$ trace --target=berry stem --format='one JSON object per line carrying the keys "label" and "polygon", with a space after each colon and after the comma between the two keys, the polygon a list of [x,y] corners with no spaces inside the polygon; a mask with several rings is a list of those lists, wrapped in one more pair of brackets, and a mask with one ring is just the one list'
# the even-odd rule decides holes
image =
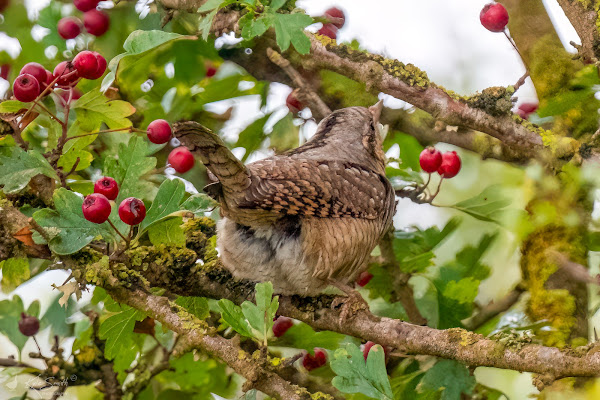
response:
{"label": "berry stem", "polygon": [[504,29],[503,33],[512,46],[516,51],[521,59],[526,70],[525,74],[519,79],[515,85],[515,91],[522,86],[525,82],[525,80],[530,74],[528,66],[525,63],[524,58],[520,51],[513,40],[512,39],[508,34],[506,29]]}
{"label": "berry stem", "polygon": [[35,343],[39,353],[39,355],[43,357],[42,355],[41,348],[34,334],[32,337]]}
{"label": "berry stem", "polygon": [[430,197],[429,201],[430,205],[431,203],[439,193],[441,188],[441,186],[444,180],[444,177],[442,176],[438,185],[435,193]]}
{"label": "berry stem", "polygon": [[62,121],[53,113],[46,107],[42,104],[44,103],[39,103],[37,99],[33,102],[37,105],[53,119],[57,122],[62,126],[65,123]]}
{"label": "berry stem", "polygon": [[428,174],[428,178],[426,182],[423,186],[421,190],[422,191],[428,186],[431,180],[431,175],[433,174],[429,173]]}
{"label": "berry stem", "polygon": [[33,103],[24,115],[23,114],[22,120],[25,120],[26,118],[31,112],[40,99],[47,94],[49,91],[53,90],[52,88],[61,77],[62,73],[58,76],[54,78],[52,82],[46,86],[46,87],[38,96],[33,102]]}
{"label": "berry stem", "polygon": [[126,243],[128,243],[128,239],[124,236],[110,220],[111,219],[107,219],[107,221],[109,224],[117,233]]}
{"label": "berry stem", "polygon": [[127,250],[130,246],[131,241],[132,237],[133,231],[134,226],[132,224],[130,227],[126,241],[126,248]]}
{"label": "berry stem", "polygon": [[139,129],[131,127],[128,127],[124,128],[120,128],[104,130],[101,130],[97,132],[88,133],[69,137],[66,141],[71,140],[87,136],[96,135],[104,133],[122,132],[126,132],[126,131],[130,133],[135,132],[141,132],[145,133],[146,131]]}

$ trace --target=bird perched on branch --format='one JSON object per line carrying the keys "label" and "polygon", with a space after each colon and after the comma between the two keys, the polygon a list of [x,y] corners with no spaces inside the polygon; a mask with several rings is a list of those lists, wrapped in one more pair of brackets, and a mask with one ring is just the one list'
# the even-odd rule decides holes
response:
{"label": "bird perched on branch", "polygon": [[217,135],[195,122],[185,122],[175,125],[175,135],[218,178],[218,182],[209,185],[204,189],[220,202],[222,218],[218,225],[217,243],[222,261],[235,277],[258,281],[271,281],[277,294],[317,295],[330,284],[345,289],[365,269],[370,253],[391,225],[395,206],[394,191],[385,176],[385,159],[378,125],[382,102],[368,108],[354,107],[337,110],[321,121],[314,136],[305,144],[288,152],[245,165],[233,155]]}

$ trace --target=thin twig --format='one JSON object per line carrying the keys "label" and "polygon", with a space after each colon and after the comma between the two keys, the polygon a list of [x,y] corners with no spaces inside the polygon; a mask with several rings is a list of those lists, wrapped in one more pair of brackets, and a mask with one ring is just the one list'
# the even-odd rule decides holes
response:
{"label": "thin twig", "polygon": [[476,330],[500,314],[511,308],[520,298],[525,291],[525,289],[522,285],[518,285],[515,289],[511,290],[508,294],[498,301],[492,301],[480,309],[479,312],[469,319],[465,324],[466,328],[473,331]]}
{"label": "thin twig", "polygon": [[115,230],[122,239],[127,243],[127,239],[117,228],[110,220],[111,219],[107,219],[107,221],[111,227]]}

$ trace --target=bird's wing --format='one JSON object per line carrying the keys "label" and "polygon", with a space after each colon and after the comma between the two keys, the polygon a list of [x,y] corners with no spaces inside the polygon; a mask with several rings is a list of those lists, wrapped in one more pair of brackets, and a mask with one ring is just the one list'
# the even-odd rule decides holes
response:
{"label": "bird's wing", "polygon": [[247,165],[250,175],[250,184],[246,191],[245,198],[237,205],[241,208],[266,210],[284,215],[294,215],[330,218],[350,217],[368,219],[375,219],[389,211],[391,186],[386,178],[371,170],[354,164],[332,161],[300,160],[283,156],[274,157]]}

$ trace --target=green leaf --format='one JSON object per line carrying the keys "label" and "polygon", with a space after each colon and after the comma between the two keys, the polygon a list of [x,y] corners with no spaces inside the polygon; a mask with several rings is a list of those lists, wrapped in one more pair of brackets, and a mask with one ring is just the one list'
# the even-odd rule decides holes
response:
{"label": "green leaf", "polygon": [[89,318],[85,318],[75,323],[74,333],[75,339],[73,345],[73,352],[87,346],[92,338],[93,332],[93,327]]}
{"label": "green leaf", "polygon": [[313,19],[309,15],[298,13],[293,14],[275,14],[274,24],[276,35],[276,40],[278,45],[282,51],[286,51],[289,47],[291,43],[300,54],[309,54],[311,44],[309,39],[304,32],[304,28],[313,23]]}
{"label": "green leaf", "polygon": [[255,19],[253,13],[248,13],[240,19],[240,25],[242,28],[242,36],[245,40],[249,40],[253,38],[258,36],[262,36],[274,22],[272,15],[268,14],[264,14]]}
{"label": "green leaf", "polygon": [[419,384],[417,386],[417,392],[424,394],[433,394],[441,391],[441,400],[451,400],[460,399],[462,394],[468,395],[471,394],[476,384],[475,379],[464,365],[452,360],[441,360],[426,372]]}
{"label": "green leaf", "polygon": [[51,301],[50,305],[40,320],[40,330],[44,329],[47,327],[51,327],[51,335],[57,335],[61,337],[72,336],[73,334],[73,324],[67,322],[67,319],[74,310],[76,303],[73,299],[69,299],[65,307],[60,305],[59,301],[63,294],[60,294]]}
{"label": "green leaf", "polygon": [[27,309],[26,313],[29,315],[37,317],[39,317],[40,311],[40,302],[37,300],[36,300],[32,302]]}
{"label": "green leaf", "polygon": [[0,333],[4,334],[19,350],[22,350],[29,337],[24,336],[18,329],[18,322],[20,318],[20,315],[24,310],[23,302],[19,296],[14,295],[11,300],[4,300],[0,301]]}
{"label": "green leaf", "polygon": [[[55,210],[47,208],[38,211],[33,214],[33,217],[38,224],[44,227],[50,239],[48,244],[51,250],[56,253],[62,255],[71,254],[79,250],[88,244],[96,237],[101,236],[106,240],[114,238],[114,233],[107,223],[101,224],[96,224],[86,220],[83,216],[82,209],[83,199],[76,193],[59,187],[54,193],[53,197]],[[38,243],[43,241],[40,235],[35,232],[34,239]]]}
{"label": "green leaf", "polygon": [[186,238],[181,226],[183,222],[182,216],[169,219],[163,220],[153,224],[148,228],[148,237],[152,244],[156,246],[161,244],[178,246],[182,247],[185,246]]}
{"label": "green leaf", "polygon": [[136,321],[141,321],[146,317],[143,312],[127,306],[123,306],[123,311],[109,317],[101,323],[99,333],[99,338],[106,340],[105,351],[105,356],[109,359],[114,359],[119,353],[131,351],[133,339],[133,329]]}
{"label": "green leaf", "polygon": [[73,106],[77,113],[77,118],[83,131],[91,132],[99,128],[99,124],[103,122],[111,129],[129,128],[132,124],[128,117],[136,111],[134,107],[128,102],[121,100],[109,100],[103,93],[98,90],[94,90],[85,94],[74,103]]}
{"label": "green leaf", "polygon": [[0,283],[3,292],[7,293],[10,292],[29,279],[30,275],[29,263],[27,258],[10,258],[0,262],[0,268],[2,271],[2,279]]}
{"label": "green leaf", "polygon": [[0,113],[16,113],[21,110],[25,109],[25,110],[29,108],[29,104],[14,100],[8,100],[0,102]]}
{"label": "green leaf", "polygon": [[41,174],[56,180],[58,179],[56,172],[44,157],[38,152],[34,150],[30,150],[26,152],[19,147],[0,147],[0,169],[2,172],[0,175],[0,186],[3,186],[3,191],[7,194],[14,193],[23,189],[35,175]]}
{"label": "green leaf", "polygon": [[273,0],[270,5],[271,9],[276,10],[280,9],[287,1],[288,0]]}
{"label": "green leaf", "polygon": [[483,190],[479,195],[460,202],[450,207],[457,209],[470,215],[477,219],[488,222],[494,222],[500,224],[501,218],[507,207],[511,204],[511,200],[502,192],[502,187],[499,185],[492,185]]}
{"label": "green leaf", "polygon": [[228,5],[235,3],[236,0],[209,0],[201,6],[198,11],[200,13],[204,13],[210,11],[206,16],[201,19],[198,29],[198,31],[202,33],[202,38],[205,42],[207,40],[210,33],[210,29],[212,25],[213,20],[219,10],[220,9],[225,7]]}
{"label": "green leaf", "polygon": [[160,186],[151,206],[148,211],[146,216],[140,227],[143,230],[163,218],[179,210],[180,210],[180,205],[185,193],[185,185],[180,179],[173,179],[171,180],[165,180]]}
{"label": "green leaf", "polygon": [[346,339],[346,336],[335,332],[325,331],[315,332],[309,325],[302,323],[294,325],[286,331],[286,333],[281,337],[276,339],[276,346],[289,347],[311,351],[316,347],[328,349],[333,351],[339,348],[342,341]]}
{"label": "green leaf", "polygon": [[252,337],[251,327],[246,320],[241,308],[228,299],[222,299],[217,302],[219,307],[223,320],[232,327],[235,331],[244,336],[248,337]]}
{"label": "green leaf", "polygon": [[338,349],[334,354],[334,358],[330,364],[332,370],[337,376],[333,378],[332,382],[333,386],[344,393],[361,393],[372,398],[386,400],[393,400],[393,395],[385,365],[385,357],[383,349],[379,344],[372,347],[365,363],[362,351],[354,344],[348,344],[345,349]]}
{"label": "green leaf", "polygon": [[264,126],[270,116],[270,113],[256,120],[246,127],[240,134],[237,142],[235,147],[242,147],[246,150],[242,159],[242,161],[245,161],[251,153],[260,148],[261,145],[265,138],[264,130]]}
{"label": "green leaf", "polygon": [[279,305],[277,296],[273,298],[273,286],[271,282],[266,282],[262,283],[258,283],[255,288],[255,298],[256,304],[246,301],[242,303],[241,307],[244,315],[253,329],[254,335],[258,340],[266,340],[272,331],[273,321]]}
{"label": "green leaf", "polygon": [[270,142],[270,147],[274,149],[277,153],[281,153],[285,151],[289,150],[298,146],[299,134],[299,127],[293,123],[293,115],[289,113],[273,125],[273,130],[269,136]]}
{"label": "green leaf", "polygon": [[179,209],[181,210],[190,211],[196,215],[212,210],[220,204],[206,194],[194,194],[187,199],[180,205]]}
{"label": "green leaf", "polygon": [[203,297],[189,297],[181,296],[176,299],[175,303],[183,307],[189,312],[195,316],[200,319],[206,319],[209,315],[209,307],[207,299]]}

